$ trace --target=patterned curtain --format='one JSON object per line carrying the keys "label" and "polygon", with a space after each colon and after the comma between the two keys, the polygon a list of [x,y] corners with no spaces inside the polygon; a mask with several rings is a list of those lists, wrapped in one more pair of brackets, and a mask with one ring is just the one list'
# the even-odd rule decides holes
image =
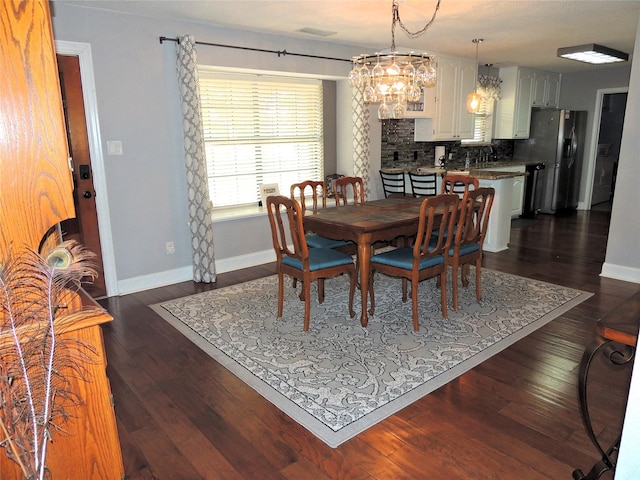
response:
{"label": "patterned curtain", "polygon": [[195,43],[193,36],[186,35],[180,37],[177,49],[177,66],[182,105],[185,160],[187,174],[189,221],[192,238],[193,281],[198,282],[211,283],[216,281],[216,276],[214,256],[212,219],[211,215],[212,207],[209,195],[206,168],[206,162],[202,123],[200,108],[200,100]]}
{"label": "patterned curtain", "polygon": [[362,177],[365,187],[365,198],[367,201],[370,197],[370,152],[369,148],[370,140],[369,134],[370,128],[370,115],[368,106],[364,101],[364,87],[354,87],[352,99],[353,139],[353,160],[354,166],[352,175]]}

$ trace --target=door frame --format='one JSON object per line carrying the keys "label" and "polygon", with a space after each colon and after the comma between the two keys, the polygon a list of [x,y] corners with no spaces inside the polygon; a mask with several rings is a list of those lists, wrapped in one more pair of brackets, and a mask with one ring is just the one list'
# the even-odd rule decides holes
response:
{"label": "door frame", "polygon": [[597,89],[596,94],[596,99],[594,113],[594,120],[592,125],[591,142],[589,149],[589,153],[587,165],[587,175],[585,179],[584,203],[578,206],[579,209],[590,210],[591,206],[595,167],[598,148],[599,135],[601,122],[603,98],[607,94],[628,93],[629,87],[617,87],[615,88],[609,88]]}
{"label": "door frame", "polygon": [[87,127],[87,132],[94,186],[97,195],[95,196],[96,208],[103,261],[103,269],[107,296],[119,296],[115,264],[115,260],[109,210],[108,195],[104,165],[104,160],[102,144],[100,133],[95,82],[91,49],[91,45],[87,43],[64,41],[55,40],[56,54],[79,57],[80,70]]}

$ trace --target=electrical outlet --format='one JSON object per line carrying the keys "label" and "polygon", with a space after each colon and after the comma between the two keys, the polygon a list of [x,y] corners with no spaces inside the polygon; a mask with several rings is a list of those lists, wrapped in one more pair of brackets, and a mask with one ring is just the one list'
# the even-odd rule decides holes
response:
{"label": "electrical outlet", "polygon": [[166,254],[173,254],[175,253],[175,249],[174,242],[170,241],[166,242]]}

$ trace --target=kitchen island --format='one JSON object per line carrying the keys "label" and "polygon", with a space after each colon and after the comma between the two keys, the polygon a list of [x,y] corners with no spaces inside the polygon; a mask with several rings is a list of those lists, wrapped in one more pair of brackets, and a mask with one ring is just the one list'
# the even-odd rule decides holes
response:
{"label": "kitchen island", "polygon": [[[523,179],[525,175],[526,162],[486,162],[477,164],[473,164],[467,169],[455,164],[449,167],[411,167],[382,168],[384,172],[405,174],[406,191],[411,192],[410,182],[408,176],[408,172],[428,174],[435,173],[441,178],[447,173],[469,175],[478,178],[481,187],[490,187],[495,189],[495,195],[483,249],[490,252],[499,252],[507,249],[510,237],[511,220],[514,215],[514,203],[518,203],[521,207]],[[515,210],[519,209],[516,205]]]}

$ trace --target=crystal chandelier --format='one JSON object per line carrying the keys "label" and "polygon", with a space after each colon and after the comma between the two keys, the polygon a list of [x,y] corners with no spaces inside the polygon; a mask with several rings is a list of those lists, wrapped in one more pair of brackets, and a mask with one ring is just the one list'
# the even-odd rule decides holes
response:
{"label": "crystal chandelier", "polygon": [[391,33],[392,39],[390,53],[363,54],[352,58],[353,68],[349,74],[349,82],[352,87],[364,87],[363,95],[365,103],[379,103],[378,118],[382,120],[392,118],[398,119],[403,118],[408,103],[416,103],[421,101],[423,88],[433,87],[436,83],[436,70],[433,64],[435,60],[432,56],[425,53],[400,53],[396,51],[395,42],[395,28],[398,24],[410,38],[414,38],[424,33],[432,25],[440,5],[440,0],[438,1],[431,19],[422,29],[416,32],[411,32],[405,27],[400,18],[397,0],[393,0]]}

